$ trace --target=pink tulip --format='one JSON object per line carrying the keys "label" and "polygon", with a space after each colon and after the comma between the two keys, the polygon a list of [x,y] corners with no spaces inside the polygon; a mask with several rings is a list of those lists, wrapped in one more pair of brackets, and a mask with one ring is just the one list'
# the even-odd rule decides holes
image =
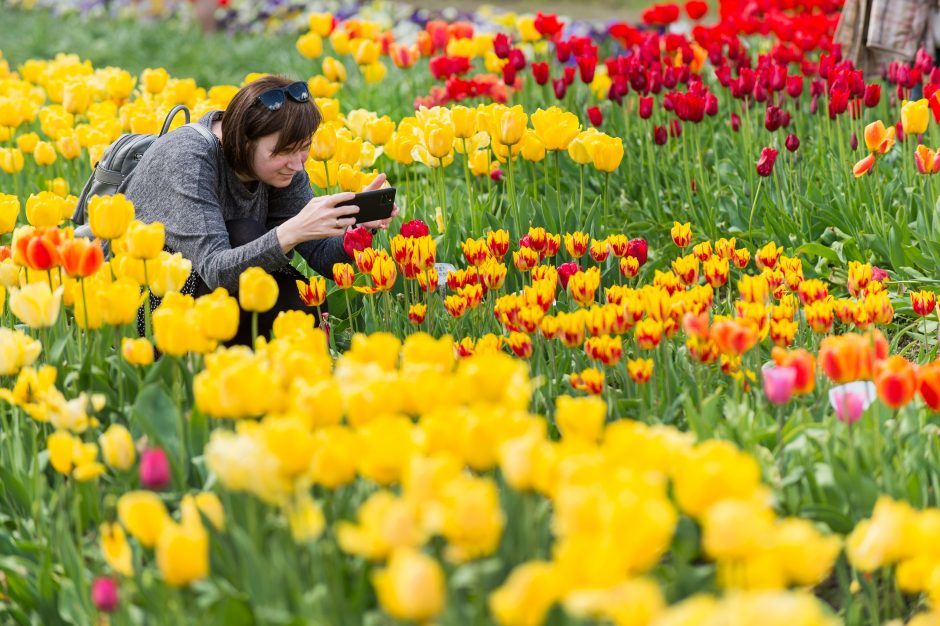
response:
{"label": "pink tulip", "polygon": [[861,417],[865,409],[865,404],[863,398],[853,392],[836,393],[833,398],[833,404],[835,408],[836,415],[839,420],[850,425],[858,421]]}
{"label": "pink tulip", "polygon": [[91,597],[94,605],[99,611],[109,613],[114,611],[117,607],[119,603],[118,587],[117,583],[114,579],[107,577],[99,577],[93,581],[91,592]]}
{"label": "pink tulip", "polygon": [[165,487],[169,485],[171,477],[168,459],[165,452],[159,448],[150,448],[143,452],[140,459],[139,471],[139,475],[141,483],[145,488],[157,490]]}
{"label": "pink tulip", "polygon": [[762,370],[762,376],[764,391],[767,398],[772,404],[781,405],[786,404],[791,398],[794,392],[797,373],[795,368],[791,367],[767,367]]}

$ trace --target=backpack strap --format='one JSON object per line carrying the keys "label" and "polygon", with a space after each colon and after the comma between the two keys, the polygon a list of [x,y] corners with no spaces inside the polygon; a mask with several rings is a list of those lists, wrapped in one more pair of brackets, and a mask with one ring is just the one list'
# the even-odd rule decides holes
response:
{"label": "backpack strap", "polygon": [[209,143],[210,147],[214,147],[216,138],[214,134],[208,129],[197,121],[186,124],[186,126],[193,128],[195,130]]}

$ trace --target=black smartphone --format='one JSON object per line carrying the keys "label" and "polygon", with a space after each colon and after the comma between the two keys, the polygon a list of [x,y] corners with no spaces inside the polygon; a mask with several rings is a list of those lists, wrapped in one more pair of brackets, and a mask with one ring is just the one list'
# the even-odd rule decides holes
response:
{"label": "black smartphone", "polygon": [[389,218],[393,210],[396,190],[393,186],[376,190],[357,193],[353,199],[336,205],[338,207],[353,205],[359,206],[360,211],[355,216],[357,224]]}

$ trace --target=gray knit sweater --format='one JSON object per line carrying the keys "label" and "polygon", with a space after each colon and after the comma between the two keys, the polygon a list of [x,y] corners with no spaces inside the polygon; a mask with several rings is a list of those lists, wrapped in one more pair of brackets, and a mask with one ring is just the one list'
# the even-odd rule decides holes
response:
{"label": "gray knit sweater", "polygon": [[[193,128],[182,127],[154,141],[120,189],[135,206],[136,218],[147,223],[159,221],[165,225],[167,247],[192,261],[194,270],[211,289],[221,286],[233,294],[237,292],[240,274],[249,267],[258,266],[272,273],[291,261],[282,251],[275,230],[278,225],[299,212],[314,197],[306,171],[299,172],[288,187],[280,189],[259,182],[252,191],[243,184],[224,158],[219,140],[214,138],[215,145],[210,147],[204,137]],[[295,248],[319,274],[332,278],[332,264],[349,260],[340,236],[302,243]],[[263,224],[269,229],[264,236],[246,245],[231,248],[225,222],[237,218],[251,218]],[[208,128],[221,112],[215,111],[204,115],[198,122]]]}

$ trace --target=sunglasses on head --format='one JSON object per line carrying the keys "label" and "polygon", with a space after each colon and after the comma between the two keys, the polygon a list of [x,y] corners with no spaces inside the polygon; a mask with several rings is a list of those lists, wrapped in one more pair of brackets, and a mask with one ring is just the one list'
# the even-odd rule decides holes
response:
{"label": "sunglasses on head", "polygon": [[257,96],[256,101],[260,103],[271,111],[276,111],[280,109],[285,102],[285,96],[296,102],[303,103],[310,101],[311,98],[307,83],[299,81],[291,84],[285,87],[275,88],[267,91]]}

